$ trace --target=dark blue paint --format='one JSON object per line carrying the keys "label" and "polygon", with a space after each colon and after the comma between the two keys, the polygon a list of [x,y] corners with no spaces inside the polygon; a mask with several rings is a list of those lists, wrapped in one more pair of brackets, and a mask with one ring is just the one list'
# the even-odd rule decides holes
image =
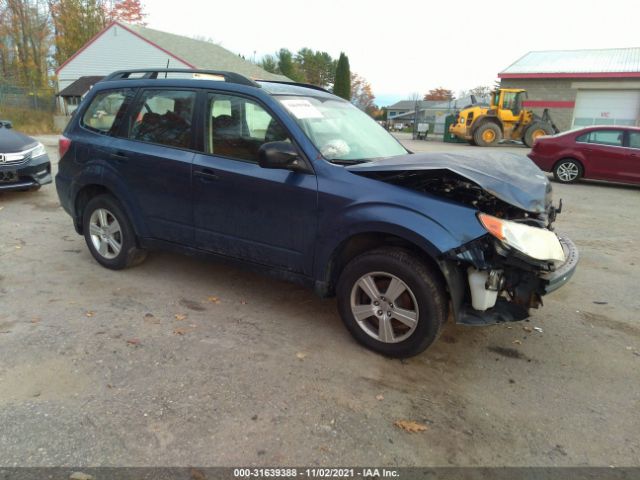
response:
{"label": "dark blue paint", "polygon": [[436,260],[444,252],[487,234],[476,218],[476,211],[466,206],[361,176],[325,161],[285,108],[263,89],[222,82],[201,80],[196,86],[204,89],[246,95],[265,105],[286,127],[311,168],[309,173],[264,169],[255,164],[210,155],[99,135],[82,128],[79,124],[82,113],[95,94],[105,89],[149,87],[194,88],[194,80],[158,80],[105,81],[96,85],[80,107],[65,133],[75,146],[60,160],[56,183],[63,207],[79,222],[74,202],[80,190],[88,185],[103,185],[122,202],[141,240],[172,242],[194,249],[228,256],[307,278],[310,283],[322,284],[328,281],[328,265],[337,249],[352,236],[364,233],[381,233],[394,235],[412,243]]}

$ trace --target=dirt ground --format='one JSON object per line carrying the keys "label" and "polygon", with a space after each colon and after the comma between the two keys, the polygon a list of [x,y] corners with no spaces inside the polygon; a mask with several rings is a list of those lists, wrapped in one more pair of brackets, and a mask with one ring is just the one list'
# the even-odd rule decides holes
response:
{"label": "dirt ground", "polygon": [[[340,322],[334,299],[320,300],[311,291],[233,268],[173,254],[154,252],[142,266],[117,273],[98,266],[60,207],[53,185],[34,193],[0,193],[0,466],[122,466],[169,465],[236,466],[240,465],[515,466],[640,466],[640,294],[640,188],[585,182],[568,186],[554,184],[555,198],[562,198],[565,206],[556,226],[573,239],[582,253],[578,270],[571,283],[545,299],[545,307],[535,312],[529,322],[475,329],[448,324],[439,342],[426,353],[406,361],[386,359],[356,345]],[[412,150],[479,150],[475,147],[405,140]],[[393,426],[396,420],[413,420],[429,426],[425,432],[410,434]],[[524,147],[499,147],[526,154]]]}

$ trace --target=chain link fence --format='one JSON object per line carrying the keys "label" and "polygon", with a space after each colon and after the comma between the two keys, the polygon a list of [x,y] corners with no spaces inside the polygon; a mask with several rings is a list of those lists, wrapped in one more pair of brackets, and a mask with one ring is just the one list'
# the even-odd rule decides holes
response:
{"label": "chain link fence", "polygon": [[11,121],[15,129],[28,134],[49,133],[54,132],[54,116],[57,111],[57,99],[53,88],[33,88],[13,84],[0,80],[0,119]]}

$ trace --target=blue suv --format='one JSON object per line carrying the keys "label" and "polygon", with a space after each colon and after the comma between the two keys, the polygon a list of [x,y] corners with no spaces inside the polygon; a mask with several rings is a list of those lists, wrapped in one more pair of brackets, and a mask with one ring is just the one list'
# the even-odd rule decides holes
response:
{"label": "blue suv", "polygon": [[541,304],[541,297],[568,282],[579,258],[572,241],[551,231],[559,208],[552,205],[550,182],[527,157],[509,154],[411,153],[379,125],[348,102],[312,85],[251,80],[230,72],[160,69],[115,72],[93,87],[60,138],[60,159],[56,185],[60,201],[97,262],[110,269],[121,269],[141,263],[149,249],[168,249],[230,260],[315,289],[322,296],[337,296],[339,312],[347,328],[360,343],[386,356],[405,357],[417,354],[432,344],[449,316],[461,324],[482,325],[521,320]]}

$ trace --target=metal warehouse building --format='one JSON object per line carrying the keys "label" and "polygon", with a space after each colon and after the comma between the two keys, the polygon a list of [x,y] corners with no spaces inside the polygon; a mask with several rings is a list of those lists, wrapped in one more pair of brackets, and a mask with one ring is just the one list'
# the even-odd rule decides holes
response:
{"label": "metal warehouse building", "polygon": [[562,130],[592,125],[640,125],[640,48],[558,51],[543,51],[529,52],[499,74],[502,87],[513,88],[522,88],[528,90],[528,99],[524,105],[533,109],[536,113],[541,114],[544,108],[548,108],[555,123]]}

